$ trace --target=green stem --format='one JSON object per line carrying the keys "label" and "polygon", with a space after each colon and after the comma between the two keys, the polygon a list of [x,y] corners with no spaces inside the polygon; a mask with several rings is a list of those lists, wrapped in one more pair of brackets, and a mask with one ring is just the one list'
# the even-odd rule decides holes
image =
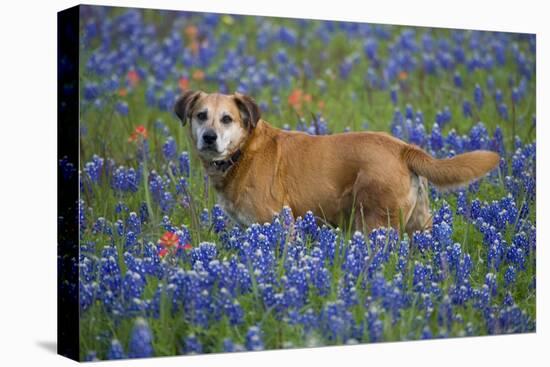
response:
{"label": "green stem", "polygon": [[148,180],[149,174],[147,162],[147,154],[145,150],[145,147],[144,140],[142,140],[143,152],[143,176],[145,192],[145,198],[148,212],[151,219],[151,223],[156,223],[151,203],[151,200],[148,185]]}

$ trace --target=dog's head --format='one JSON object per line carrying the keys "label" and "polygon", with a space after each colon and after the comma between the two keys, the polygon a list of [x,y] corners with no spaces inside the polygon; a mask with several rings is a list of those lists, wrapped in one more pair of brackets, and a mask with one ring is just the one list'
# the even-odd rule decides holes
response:
{"label": "dog's head", "polygon": [[260,118],[260,111],[258,106],[252,98],[238,93],[232,95],[214,94],[208,94],[201,91],[186,91],[177,100],[174,107],[174,111],[184,126],[189,121],[190,125],[191,137],[202,159],[209,161],[225,159],[242,146],[256,126]]}

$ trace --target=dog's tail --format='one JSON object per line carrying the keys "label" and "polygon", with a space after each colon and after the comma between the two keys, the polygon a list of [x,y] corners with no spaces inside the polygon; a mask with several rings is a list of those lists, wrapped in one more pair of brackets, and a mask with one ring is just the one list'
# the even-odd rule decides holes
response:
{"label": "dog's tail", "polygon": [[419,147],[412,145],[406,145],[401,152],[402,158],[410,170],[421,176],[425,177],[431,182],[440,188],[445,189],[461,186],[469,183],[481,177],[496,167],[500,159],[497,153],[490,151],[479,150],[457,155],[451,158],[443,159],[436,159],[432,157]]}

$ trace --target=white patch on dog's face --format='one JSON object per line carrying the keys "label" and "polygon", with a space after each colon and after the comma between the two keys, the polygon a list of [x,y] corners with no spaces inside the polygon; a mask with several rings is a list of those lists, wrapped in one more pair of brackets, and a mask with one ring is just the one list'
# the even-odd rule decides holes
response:
{"label": "white patch on dog's face", "polygon": [[238,122],[234,122],[227,126],[223,126],[218,134],[218,148],[221,152],[220,154],[225,157],[230,155],[239,145],[243,138],[245,137],[246,133],[245,131]]}
{"label": "white patch on dog's face", "polygon": [[227,159],[242,143],[247,136],[247,130],[244,128],[238,108],[233,101],[220,95],[209,95],[201,101],[200,105],[195,108],[191,117],[191,127],[192,137],[201,158],[211,161]]}

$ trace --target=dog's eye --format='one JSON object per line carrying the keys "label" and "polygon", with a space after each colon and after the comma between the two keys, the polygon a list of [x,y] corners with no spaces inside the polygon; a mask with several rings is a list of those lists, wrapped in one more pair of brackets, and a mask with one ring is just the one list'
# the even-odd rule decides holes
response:
{"label": "dog's eye", "polygon": [[221,123],[227,124],[231,123],[233,121],[231,117],[229,115],[224,115],[226,116],[223,116],[221,121],[223,122]]}
{"label": "dog's eye", "polygon": [[197,114],[197,118],[202,121],[206,120],[207,118],[207,113],[203,111],[204,112],[200,112]]}

